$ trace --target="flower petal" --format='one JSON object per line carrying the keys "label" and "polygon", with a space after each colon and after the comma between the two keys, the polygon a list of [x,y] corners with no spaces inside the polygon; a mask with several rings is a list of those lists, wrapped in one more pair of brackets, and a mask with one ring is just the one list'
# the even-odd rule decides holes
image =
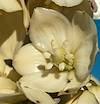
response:
{"label": "flower petal", "polygon": [[[17,92],[18,89],[17,88],[16,83],[9,79],[4,77],[0,77],[0,103],[15,103],[21,101],[26,100],[25,96],[20,92]],[[17,100],[16,98],[17,96]]]}
{"label": "flower petal", "polygon": [[14,55],[13,64],[13,65],[15,69],[20,75],[24,75],[31,74],[35,72],[39,72],[40,70],[39,71],[38,66],[44,65],[45,66],[46,65],[46,61],[43,55],[41,54],[43,53],[41,53],[36,49],[31,45],[33,44],[28,44],[19,49],[19,51],[16,51],[18,52]]}
{"label": "flower petal", "polygon": [[75,6],[80,4],[83,0],[51,0],[54,2],[58,5],[60,6],[71,7]]}
{"label": "flower petal", "polygon": [[83,93],[78,99],[78,100],[77,104],[99,104],[97,100],[93,94],[88,91],[87,91],[83,92]]}
{"label": "flower petal", "polygon": [[23,15],[22,11],[16,11],[18,12],[14,12],[3,15],[0,15],[0,24],[1,22],[0,27],[0,35],[2,38],[0,40],[0,50],[2,54],[4,57],[4,59],[13,59],[13,55],[16,50],[18,50],[18,49],[22,44],[23,39],[24,41],[25,33],[25,29],[23,23]]}
{"label": "flower petal", "polygon": [[29,12],[26,7],[25,2],[24,0],[20,0],[22,6],[24,18],[24,25],[27,30],[28,26],[29,28],[30,18]]}
{"label": "flower petal", "polygon": [[94,94],[99,103],[100,103],[100,86],[92,86],[88,87],[89,91],[93,94]]}
{"label": "flower petal", "polygon": [[89,81],[90,80],[90,76],[88,76],[86,80],[82,82],[79,82],[76,77],[74,71],[70,71],[68,74],[68,76],[69,84],[68,82],[64,90],[66,91],[67,90],[73,90],[77,91],[78,90],[82,87],[86,85]]}
{"label": "flower petal", "polygon": [[17,87],[15,83],[9,79],[4,77],[0,77],[0,93],[6,93],[7,94],[12,93],[16,91]]}
{"label": "flower petal", "polygon": [[[95,24],[91,17],[89,17],[89,15],[87,13],[78,11],[75,15],[73,19],[73,30],[75,31],[73,31],[76,35],[78,34],[79,36],[75,36],[78,38],[74,40],[76,41],[73,41],[73,45],[76,49],[75,56],[75,60],[74,67],[75,65],[76,74],[77,78],[81,81],[85,79],[86,79],[86,78],[90,72],[90,70],[95,60],[96,54],[98,50],[97,42],[98,44],[97,37],[97,33]],[[82,34],[79,34],[77,30],[78,27],[80,31],[81,29]],[[74,46],[75,45],[76,43],[76,47]]]}
{"label": "flower petal", "polygon": [[[15,30],[8,39],[2,44],[0,48],[2,53],[4,57],[4,59],[12,59],[13,57],[13,56],[15,49],[16,48],[18,43],[16,35],[17,35]],[[13,40],[13,45],[12,43]]]}
{"label": "flower petal", "polygon": [[33,44],[34,45],[39,49],[43,51],[47,51],[52,52],[52,48],[58,48],[62,46],[64,41],[66,40],[66,37],[70,37],[70,33],[69,28],[70,30],[71,26],[69,22],[66,17],[63,16],[63,15],[56,11],[51,9],[47,9],[39,7],[34,10],[32,18],[30,24],[30,38]]}
{"label": "flower petal", "polygon": [[46,93],[42,90],[35,87],[36,86],[30,87],[27,85],[23,83],[20,83],[20,87],[23,92],[27,98],[31,101],[35,103],[48,104],[55,104],[55,101]]}
{"label": "flower petal", "polygon": [[22,10],[21,6],[20,5],[17,0],[0,0],[0,9],[2,9],[7,12],[12,12],[20,10]]}
{"label": "flower petal", "polygon": [[5,68],[5,64],[3,58],[3,57],[0,53],[0,76],[3,75]]}
{"label": "flower petal", "polygon": [[48,92],[53,93],[62,91],[65,87],[67,83],[67,72],[63,72],[59,73],[58,74],[58,78],[56,78],[55,74],[57,74],[57,73],[50,73],[46,76],[43,76],[43,73],[37,72],[39,73],[36,73],[24,76],[19,80],[19,82],[25,84],[30,87],[32,88],[35,87],[40,89],[46,92]]}

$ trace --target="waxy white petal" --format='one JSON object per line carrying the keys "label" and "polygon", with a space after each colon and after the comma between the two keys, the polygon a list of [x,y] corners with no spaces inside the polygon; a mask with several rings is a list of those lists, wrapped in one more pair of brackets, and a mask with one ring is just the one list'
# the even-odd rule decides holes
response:
{"label": "waxy white petal", "polygon": [[[78,79],[82,81],[83,80],[85,80],[88,75],[89,75],[90,71],[91,68],[94,63],[97,51],[98,51],[98,48],[97,43],[98,43],[97,39],[97,35],[96,26],[93,20],[92,19],[87,13],[78,11],[74,16],[73,19],[73,25],[74,25],[73,27],[74,31],[72,32],[76,32],[78,34],[77,28],[81,29],[82,33],[81,35],[80,33],[81,39],[79,39],[77,40],[76,38],[74,42],[76,42],[77,48],[76,52],[75,53],[74,64],[76,72],[76,75]],[[77,36],[78,38],[80,37],[78,36]],[[82,22],[83,21],[85,22]]]}
{"label": "waxy white petal", "polygon": [[60,13],[54,10],[50,9],[42,8],[43,7],[39,7],[35,9],[32,16],[30,24],[30,38],[33,44],[34,45],[39,49],[43,51],[48,51],[52,53],[53,51],[53,49],[61,48],[63,44],[63,43],[66,39],[67,34],[69,37],[70,30],[69,32],[69,28],[71,28],[70,24],[66,17],[65,17]]}
{"label": "waxy white petal", "polygon": [[39,72],[40,70],[39,71],[38,66],[41,66],[46,65],[46,61],[43,55],[41,54],[43,53],[41,53],[36,49],[31,45],[33,44],[28,44],[24,46],[19,49],[19,51],[16,51],[18,52],[14,55],[13,64],[13,65],[15,69],[20,75],[24,75],[31,74],[35,72]]}
{"label": "waxy white petal", "polygon": [[4,62],[3,57],[0,52],[0,76],[4,73],[5,67],[5,63]]}
{"label": "waxy white petal", "polygon": [[20,10],[22,10],[21,6],[20,5],[17,0],[0,0],[0,9],[1,9],[7,12],[12,12]]}
{"label": "waxy white petal", "polygon": [[53,92],[58,92],[62,91],[65,87],[67,83],[67,74],[68,76],[67,72],[63,72],[59,73],[58,74],[58,78],[54,75],[58,73],[49,73],[47,76],[43,76],[43,73],[39,72],[36,73],[24,76],[19,80],[19,82],[28,86],[31,88],[35,87],[40,89],[46,92],[55,93]]}
{"label": "waxy white petal", "polygon": [[[0,49],[2,53],[2,54],[4,57],[4,59],[13,59],[13,55],[17,46],[18,43],[17,38],[17,34],[15,30],[8,39],[1,45]],[[13,41],[13,45],[12,43]]]}
{"label": "waxy white petal", "polygon": [[58,5],[60,6],[71,7],[75,6],[80,4],[83,0],[51,0],[54,2]]}
{"label": "waxy white petal", "polygon": [[38,103],[43,104],[55,104],[55,101],[46,93],[42,90],[34,86],[35,87],[31,87],[25,84],[25,83],[21,83],[19,84],[21,89],[27,98],[31,101],[38,104]]}
{"label": "waxy white petal", "polygon": [[23,12],[24,24],[25,28],[27,29],[29,26],[30,21],[30,17],[28,9],[26,8],[25,1],[24,0],[20,0],[22,6]]}

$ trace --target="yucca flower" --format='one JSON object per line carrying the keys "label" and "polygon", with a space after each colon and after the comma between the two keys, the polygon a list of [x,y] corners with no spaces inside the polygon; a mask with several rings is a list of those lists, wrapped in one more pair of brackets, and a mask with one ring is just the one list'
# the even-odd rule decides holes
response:
{"label": "yucca flower", "polygon": [[[10,0],[1,0],[0,3],[1,14],[0,15],[0,23],[1,21],[0,32],[1,36],[5,36],[0,40],[0,86],[0,101],[1,104],[6,103],[18,103],[26,100],[27,99],[35,103],[46,104],[57,104],[60,102],[60,98],[55,98],[59,95],[67,92],[67,94],[72,96],[77,93],[80,89],[88,83],[91,78],[90,72],[95,60],[98,49],[97,33],[95,24],[91,17],[87,13],[83,11],[76,11],[72,17],[72,21],[69,21],[67,17],[55,10],[38,7],[34,9],[33,14],[30,21],[30,16],[25,4],[28,1],[20,0],[16,1]],[[68,1],[69,0],[52,0],[53,3],[60,6],[70,7],[75,6],[80,4],[84,0],[77,0],[77,2],[72,0]],[[24,36],[28,34],[28,32],[31,43],[28,42],[26,45],[24,42]],[[18,79],[14,78],[11,74],[13,71],[17,75],[18,73]],[[58,93],[54,99],[49,93],[55,94],[53,93]],[[11,65],[8,65],[9,59]],[[6,29],[3,28],[6,27]]]}
{"label": "yucca flower", "polygon": [[[35,103],[40,102],[46,104],[49,100],[48,104],[53,104],[56,102],[49,96],[48,96],[46,92],[51,93],[59,92],[64,91],[68,91],[73,90],[77,91],[83,86],[87,84],[87,83],[90,79],[90,74],[91,68],[94,62],[96,54],[98,50],[97,37],[96,27],[94,22],[90,16],[86,13],[81,11],[78,11],[75,13],[71,22],[64,16],[60,13],[54,10],[40,7],[38,7],[34,10],[30,23],[29,36],[32,43],[27,44],[20,48],[14,56],[13,65],[16,70],[19,74],[23,76],[18,82],[18,84],[20,88],[29,99]],[[37,94],[37,90],[39,95],[36,99]]]}

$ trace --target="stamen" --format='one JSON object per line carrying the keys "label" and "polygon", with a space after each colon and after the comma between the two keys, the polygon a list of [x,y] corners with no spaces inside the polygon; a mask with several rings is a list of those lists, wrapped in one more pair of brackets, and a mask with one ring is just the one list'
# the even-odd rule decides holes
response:
{"label": "stamen", "polygon": [[66,66],[67,65],[63,62],[59,64],[59,69],[60,71],[64,71],[64,70]]}
{"label": "stamen", "polygon": [[51,55],[49,52],[44,52],[43,54],[46,59],[50,59]]}
{"label": "stamen", "polygon": [[48,63],[46,66],[47,71],[48,70],[52,69],[53,65],[53,63]]}
{"label": "stamen", "polygon": [[67,65],[66,66],[66,70],[70,71],[71,70],[73,69],[73,66]]}

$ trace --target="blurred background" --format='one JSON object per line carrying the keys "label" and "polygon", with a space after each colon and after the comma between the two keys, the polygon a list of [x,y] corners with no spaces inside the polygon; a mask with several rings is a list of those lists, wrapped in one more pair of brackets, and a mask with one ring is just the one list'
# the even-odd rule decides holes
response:
{"label": "blurred background", "polygon": [[[92,70],[92,74],[98,79],[100,80],[100,51],[99,51],[96,57],[96,61],[94,66]],[[95,22],[97,26],[98,34],[98,40],[99,44],[98,42],[99,46],[100,49],[100,20],[96,20]]]}

